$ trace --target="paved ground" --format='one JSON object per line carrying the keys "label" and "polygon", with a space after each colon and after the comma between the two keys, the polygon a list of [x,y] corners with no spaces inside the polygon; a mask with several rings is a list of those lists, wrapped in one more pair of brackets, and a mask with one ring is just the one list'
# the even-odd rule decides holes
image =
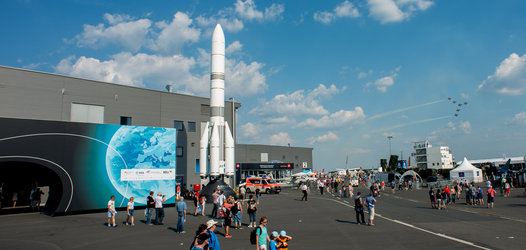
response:
{"label": "paved ground", "polygon": [[[300,201],[300,191],[286,188],[281,195],[263,195],[257,217],[264,216],[269,217],[269,230],[286,230],[293,238],[290,244],[290,249],[447,249],[523,249],[526,242],[526,198],[523,194],[524,189],[515,189],[510,198],[496,197],[496,209],[468,206],[463,202],[440,211],[431,209],[427,197],[427,190],[404,191],[393,194],[386,193],[377,199],[377,215],[374,227],[355,224],[355,216],[351,199],[340,199],[329,194],[322,195],[313,192],[307,202]],[[104,226],[106,213],[99,213],[53,217],[38,214],[0,215],[0,249],[169,249],[188,249],[197,226],[210,218],[201,216],[197,217],[189,215],[185,227],[188,234],[178,234],[174,232],[177,220],[175,208],[166,208],[165,226],[148,226],[140,222],[134,227],[127,227],[121,224],[116,228],[108,228]],[[218,235],[222,249],[256,249],[249,242],[250,229],[246,227],[241,230],[232,230],[233,239],[223,238],[224,228],[218,228]],[[139,220],[143,219],[144,209],[136,211]],[[119,221],[124,220],[124,211],[117,215]],[[248,223],[248,217],[244,216],[243,221]],[[193,204],[189,202],[189,207],[193,208]]]}

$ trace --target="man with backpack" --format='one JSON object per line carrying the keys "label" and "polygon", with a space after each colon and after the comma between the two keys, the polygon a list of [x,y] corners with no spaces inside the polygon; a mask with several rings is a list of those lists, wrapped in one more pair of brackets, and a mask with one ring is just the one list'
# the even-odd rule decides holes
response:
{"label": "man with backpack", "polygon": [[[356,196],[354,197],[355,207],[356,216],[357,224],[365,224],[364,215],[364,209],[362,200],[361,196],[361,192],[358,192]],[[360,220],[360,216],[361,218],[361,223]]]}

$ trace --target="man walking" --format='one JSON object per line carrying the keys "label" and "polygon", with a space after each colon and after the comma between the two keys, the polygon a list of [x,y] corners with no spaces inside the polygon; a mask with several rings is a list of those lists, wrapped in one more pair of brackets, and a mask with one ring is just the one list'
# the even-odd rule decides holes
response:
{"label": "man walking", "polygon": [[157,225],[164,225],[164,223],[162,222],[164,218],[164,211],[163,204],[166,200],[164,194],[163,196],[161,192],[159,192],[157,196],[154,200],[155,200],[155,204],[156,216],[155,221]]}
{"label": "man walking", "polygon": [[489,190],[488,188],[487,193],[487,202],[488,208],[494,208],[494,199],[496,192],[490,184]]}
{"label": "man walking", "polygon": [[366,204],[368,209],[369,215],[369,226],[374,226],[373,219],[374,221],[375,209],[375,205],[376,201],[373,195],[373,193],[370,193],[369,197],[366,198]]}
{"label": "man walking", "polygon": [[303,196],[301,200],[301,201],[305,200],[306,202],[308,198],[308,192],[307,188],[308,189],[306,184],[304,182],[301,187],[301,188],[303,195]]}
{"label": "man walking", "polygon": [[217,222],[212,219],[206,222],[207,230],[207,235],[211,236],[210,237],[209,240],[208,249],[211,250],[220,250],[220,245],[218,241],[218,239],[214,231],[215,231]]}
{"label": "man walking", "polygon": [[151,226],[152,224],[151,220],[152,214],[154,210],[155,205],[155,201],[153,197],[154,193],[153,191],[150,191],[150,195],[147,198],[146,211],[146,215],[147,221],[146,219],[146,224]]}
{"label": "man walking", "polygon": [[213,199],[213,207],[211,215],[212,218],[217,218],[218,214],[219,203],[218,198],[219,200],[219,194],[217,188],[212,195]]}
{"label": "man walking", "polygon": [[[357,224],[365,224],[363,206],[363,204],[361,196],[361,192],[358,192],[356,196],[354,198],[355,208]],[[360,220],[360,216],[361,218],[361,223]]]}
{"label": "man walking", "polygon": [[177,232],[180,233],[186,233],[184,230],[184,224],[186,220],[187,205],[186,204],[184,201],[184,199],[181,195],[181,197],[179,197],[179,200],[176,205],[176,209],[178,213]]}

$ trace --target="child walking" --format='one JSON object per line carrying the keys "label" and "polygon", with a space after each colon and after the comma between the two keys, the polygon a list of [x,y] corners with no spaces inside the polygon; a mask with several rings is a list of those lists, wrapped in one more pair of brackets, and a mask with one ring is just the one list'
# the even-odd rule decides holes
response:
{"label": "child walking", "polygon": [[130,197],[129,201],[127,205],[127,214],[126,225],[130,225],[131,222],[131,226],[135,226],[134,221],[134,197]]}

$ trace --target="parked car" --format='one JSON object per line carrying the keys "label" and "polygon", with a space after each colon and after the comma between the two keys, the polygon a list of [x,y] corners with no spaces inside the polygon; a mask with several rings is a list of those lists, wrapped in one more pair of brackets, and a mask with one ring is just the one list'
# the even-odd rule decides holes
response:
{"label": "parked car", "polygon": [[251,192],[255,192],[258,188],[260,192],[261,193],[268,193],[266,194],[275,193],[279,193],[281,190],[281,186],[274,180],[269,178],[263,177],[248,177],[245,182],[239,185],[240,187],[243,186],[245,187],[247,193]]}

